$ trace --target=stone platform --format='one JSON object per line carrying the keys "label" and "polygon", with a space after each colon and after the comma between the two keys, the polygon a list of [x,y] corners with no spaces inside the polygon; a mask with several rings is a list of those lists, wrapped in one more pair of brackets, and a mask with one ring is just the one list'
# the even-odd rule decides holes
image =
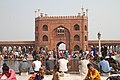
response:
{"label": "stone platform", "polygon": [[[81,76],[80,74],[70,74],[70,76],[62,77],[60,77],[60,80],[83,80],[85,76]],[[28,79],[31,75],[32,74],[25,76],[21,76],[17,75],[17,79],[20,80],[28,80]],[[52,80],[52,75],[45,75],[45,76],[44,80]],[[101,80],[106,80],[107,76],[101,76]],[[116,73],[115,75],[117,75]]]}

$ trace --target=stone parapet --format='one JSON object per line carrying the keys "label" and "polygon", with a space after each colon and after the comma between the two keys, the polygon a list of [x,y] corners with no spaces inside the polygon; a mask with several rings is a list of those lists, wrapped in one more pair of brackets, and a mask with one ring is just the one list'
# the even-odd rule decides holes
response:
{"label": "stone parapet", "polygon": [[86,16],[46,16],[42,17],[38,17],[34,19],[37,21],[38,20],[43,20],[48,19],[46,20],[53,19],[88,19],[88,17]]}

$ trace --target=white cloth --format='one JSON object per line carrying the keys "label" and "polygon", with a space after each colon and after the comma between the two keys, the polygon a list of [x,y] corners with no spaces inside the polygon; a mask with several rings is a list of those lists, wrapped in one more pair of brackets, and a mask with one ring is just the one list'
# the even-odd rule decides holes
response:
{"label": "white cloth", "polygon": [[69,71],[68,70],[67,66],[68,60],[64,59],[60,59],[58,60],[59,66],[59,71],[65,72]]}
{"label": "white cloth", "polygon": [[13,53],[17,56],[20,54],[17,52]]}
{"label": "white cloth", "polygon": [[89,51],[86,51],[86,54],[89,54]]}
{"label": "white cloth", "polygon": [[39,67],[40,68],[42,64],[41,61],[40,61],[37,60],[33,62],[35,67],[34,68],[35,71],[39,71]]}
{"label": "white cloth", "polygon": [[0,73],[4,72],[2,70],[2,68],[4,66],[0,66]]}
{"label": "white cloth", "polygon": [[3,75],[0,80],[6,80],[8,78],[4,75]]}
{"label": "white cloth", "polygon": [[89,62],[90,61],[85,59],[80,61],[79,70],[80,74],[85,75],[86,75],[88,70],[87,65]]}

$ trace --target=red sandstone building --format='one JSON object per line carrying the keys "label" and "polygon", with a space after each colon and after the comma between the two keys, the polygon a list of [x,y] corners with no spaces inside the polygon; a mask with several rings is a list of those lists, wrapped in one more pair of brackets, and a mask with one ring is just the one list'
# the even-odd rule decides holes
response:
{"label": "red sandstone building", "polygon": [[[66,45],[66,49],[72,51],[80,50],[80,49],[85,51],[85,50],[94,45],[94,46],[98,46],[98,41],[96,40],[88,40],[88,20],[87,11],[89,10],[86,10],[86,14],[83,10],[83,8],[82,7],[82,11],[81,15],[79,12],[77,16],[47,16],[46,13],[44,17],[42,13],[41,14],[40,16],[40,12],[35,19],[35,41],[0,41],[0,47],[2,47],[3,48],[4,46],[9,47],[9,46],[14,47],[14,46],[21,47],[28,47],[32,48],[43,47],[46,49],[50,50],[55,49],[57,50],[59,45],[62,43],[64,43]],[[113,46],[111,47],[116,51],[118,51],[120,48],[120,40],[101,40],[101,44],[103,45],[107,45],[109,47]]]}
{"label": "red sandstone building", "polygon": [[83,12],[82,15],[78,14],[77,16],[47,16],[46,14],[44,17],[42,13],[41,16],[39,16],[35,18],[35,46],[38,47],[44,47],[49,49],[47,50],[57,49],[58,46],[62,43],[64,43],[66,45],[66,49],[69,50],[73,51],[74,50],[80,50],[78,49],[86,50],[88,47],[88,18],[87,13]]}

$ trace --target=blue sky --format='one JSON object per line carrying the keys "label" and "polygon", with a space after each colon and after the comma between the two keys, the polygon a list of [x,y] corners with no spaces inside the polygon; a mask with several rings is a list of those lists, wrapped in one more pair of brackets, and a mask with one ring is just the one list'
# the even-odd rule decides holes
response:
{"label": "blue sky", "polygon": [[120,35],[119,37],[120,31],[119,32],[120,28],[120,4],[119,6],[120,0],[0,0],[0,39],[1,41],[6,40],[34,40],[34,24],[35,14],[35,10],[40,9],[42,13],[43,12],[46,13],[49,15],[71,15],[77,15],[77,13],[81,11],[81,8],[82,6],[89,9],[89,31],[89,38],[90,40],[97,39],[97,33],[100,32],[101,32],[102,36],[102,39],[108,40],[106,39],[113,40],[120,40]]}

